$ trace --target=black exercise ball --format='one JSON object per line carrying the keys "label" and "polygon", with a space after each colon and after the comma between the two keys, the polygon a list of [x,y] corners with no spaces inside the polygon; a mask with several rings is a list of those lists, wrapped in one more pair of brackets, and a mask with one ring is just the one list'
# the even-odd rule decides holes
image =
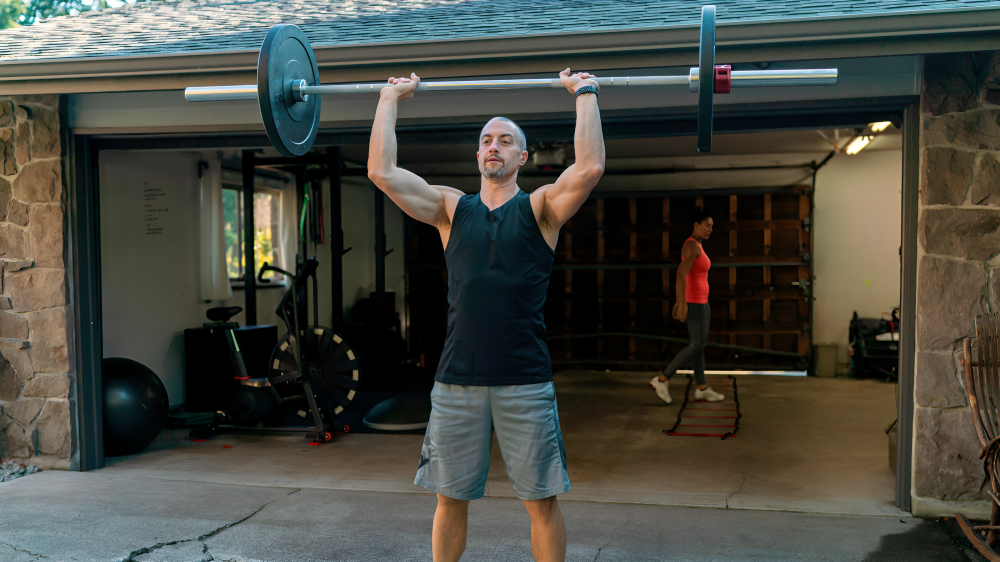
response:
{"label": "black exercise ball", "polygon": [[155,439],[165,424],[169,408],[169,402],[167,392],[159,377],[151,370],[137,361],[124,358],[104,358],[102,364],[104,447],[105,456],[120,456],[139,452]]}

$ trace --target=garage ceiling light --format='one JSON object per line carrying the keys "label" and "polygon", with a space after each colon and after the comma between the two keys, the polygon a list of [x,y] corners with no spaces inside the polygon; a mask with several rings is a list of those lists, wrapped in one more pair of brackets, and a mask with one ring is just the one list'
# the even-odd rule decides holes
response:
{"label": "garage ceiling light", "polygon": [[855,155],[868,145],[874,137],[872,136],[859,136],[850,142],[845,151],[849,155]]}
{"label": "garage ceiling light", "polygon": [[890,126],[892,122],[886,121],[882,122],[869,123],[869,128],[875,133],[881,132],[888,128],[889,124]]}

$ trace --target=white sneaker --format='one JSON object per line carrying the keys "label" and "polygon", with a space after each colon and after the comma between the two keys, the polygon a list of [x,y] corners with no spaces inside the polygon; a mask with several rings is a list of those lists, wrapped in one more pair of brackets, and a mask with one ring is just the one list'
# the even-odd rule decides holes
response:
{"label": "white sneaker", "polygon": [[710,386],[703,390],[696,388],[694,396],[696,400],[703,400],[709,402],[718,402],[724,400],[725,396],[712,390]]}
{"label": "white sneaker", "polygon": [[665,382],[661,382],[659,379],[659,375],[657,375],[648,383],[656,392],[657,396],[667,404],[672,404],[672,399],[669,392],[669,379]]}

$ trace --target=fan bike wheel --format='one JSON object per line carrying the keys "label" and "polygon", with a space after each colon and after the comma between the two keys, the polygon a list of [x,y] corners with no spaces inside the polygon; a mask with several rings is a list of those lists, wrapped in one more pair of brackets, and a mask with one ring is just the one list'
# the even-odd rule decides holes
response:
{"label": "fan bike wheel", "polygon": [[[310,383],[322,416],[327,425],[333,425],[332,420],[349,408],[355,401],[360,383],[361,371],[361,364],[351,345],[331,329],[320,326],[309,326],[300,332],[299,343],[303,357],[304,378]],[[279,341],[272,354],[270,376],[274,377],[284,374],[294,373],[296,369],[293,340],[290,333],[286,333]]]}

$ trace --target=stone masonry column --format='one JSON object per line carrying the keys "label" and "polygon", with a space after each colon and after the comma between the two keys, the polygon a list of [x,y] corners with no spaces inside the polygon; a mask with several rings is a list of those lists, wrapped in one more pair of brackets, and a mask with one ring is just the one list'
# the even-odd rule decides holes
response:
{"label": "stone masonry column", "polygon": [[930,55],[925,58],[924,81],[921,103],[919,235],[917,281],[913,493],[913,514],[922,516],[949,515],[957,511],[989,518],[988,483],[978,456],[980,450],[967,401],[960,362],[963,337],[974,337],[975,315],[997,309],[1000,299],[1000,100],[1000,61],[994,52]]}
{"label": "stone masonry column", "polygon": [[74,377],[72,310],[69,306],[66,273],[66,193],[62,171],[62,149],[57,95],[0,97],[0,432],[0,459],[17,459],[23,464],[34,464],[42,468],[69,468],[73,451],[70,393]]}

